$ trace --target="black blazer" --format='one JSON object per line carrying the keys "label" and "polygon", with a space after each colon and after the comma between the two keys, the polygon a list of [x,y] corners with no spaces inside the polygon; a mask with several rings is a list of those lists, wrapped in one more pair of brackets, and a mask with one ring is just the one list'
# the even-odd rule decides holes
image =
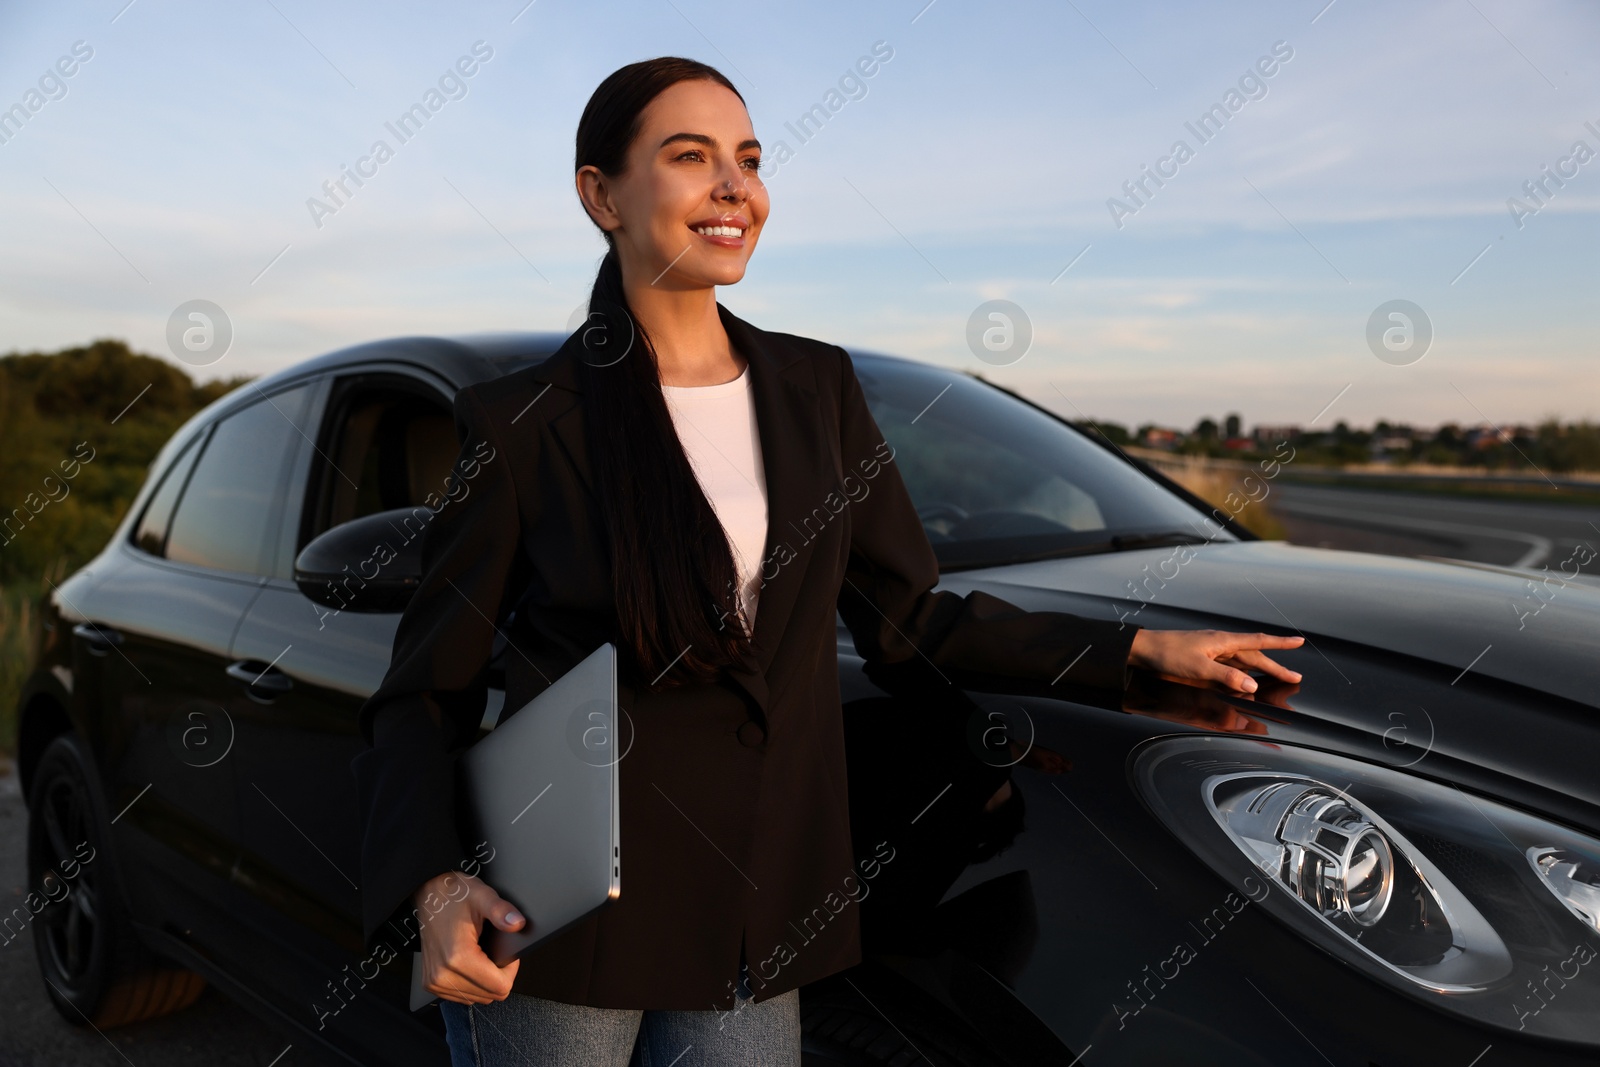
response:
{"label": "black blazer", "polygon": [[[624,673],[619,696],[634,734],[619,767],[624,889],[618,901],[523,955],[515,990],[571,1003],[637,1009],[731,1009],[742,940],[758,1002],[848,967],[861,960],[856,900],[872,859],[857,870],[851,843],[836,648],[836,609],[866,660],[890,663],[925,660],[943,673],[969,671],[1122,690],[1135,627],[1054,612],[1026,612],[985,593],[934,592],[938,563],[845,351],[836,345],[754,327],[717,305],[730,342],[749,364],[769,500],[769,533],[754,634],[756,669],[728,673],[717,683],[656,692]],[[486,696],[486,669],[499,631],[507,642],[505,712],[512,713],[618,630],[584,429],[577,332],[539,366],[463,389],[454,402],[466,491],[437,514],[422,539],[423,578],[398,627],[391,667],[360,715],[368,747],[354,762],[363,807],[362,888],[365,943],[397,948],[415,926],[409,896],[423,881],[450,870],[470,870],[480,843],[466,840],[456,821],[454,757],[476,738]]]}

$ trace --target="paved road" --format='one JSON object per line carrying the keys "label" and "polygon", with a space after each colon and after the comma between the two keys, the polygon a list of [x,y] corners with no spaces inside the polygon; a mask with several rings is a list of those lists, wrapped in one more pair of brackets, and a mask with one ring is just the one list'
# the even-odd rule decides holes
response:
{"label": "paved road", "polygon": [[1568,574],[1586,557],[1594,557],[1582,571],[1600,576],[1600,507],[1513,502],[1295,484],[1280,480],[1274,484],[1266,503],[1283,521],[1290,540],[1301,544],[1409,556],[1439,556],[1538,570],[1544,567],[1557,574],[1565,562]]}
{"label": "paved road", "polygon": [[[69,1025],[49,1003],[35,963],[30,932],[0,946],[0,1067],[243,1067],[328,1067],[341,1062],[315,1052],[297,1036],[260,1020],[209,986],[190,1008],[172,1016],[106,1032]],[[0,762],[0,904],[6,912],[19,905],[25,894],[25,810],[9,763]]]}

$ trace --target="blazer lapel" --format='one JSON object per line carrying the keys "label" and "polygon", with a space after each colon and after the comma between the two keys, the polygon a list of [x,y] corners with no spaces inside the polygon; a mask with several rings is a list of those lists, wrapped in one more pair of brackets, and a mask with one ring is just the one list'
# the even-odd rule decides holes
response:
{"label": "blazer lapel", "polygon": [[[821,439],[823,421],[818,416],[818,393],[814,370],[798,351],[738,318],[718,302],[718,312],[733,348],[748,360],[768,499],[768,536],[760,567],[763,578],[753,638],[756,665],[750,670],[729,670],[730,677],[748,693],[764,717],[770,703],[765,676],[790,618],[812,554],[812,543],[801,523],[822,505],[829,488],[827,465],[832,452]],[[577,361],[583,357],[581,329],[529,372],[537,382],[534,401],[590,493],[598,493],[587,453]],[[624,357],[644,356],[642,351]]]}
{"label": "blazer lapel", "polygon": [[577,364],[583,353],[580,329],[569,336],[557,350],[530,371],[534,380],[545,384],[535,386],[535,396],[529,408],[537,407],[541,419],[549,425],[585,487],[593,496],[597,491],[588,456],[582,420],[581,395]]}
{"label": "blazer lapel", "polygon": [[821,505],[828,488],[825,469],[831,452],[820,439],[823,422],[818,416],[818,394],[814,370],[799,352],[735,316],[719,303],[718,309],[733,346],[748,360],[768,499],[768,534],[760,567],[764,581],[759,598],[753,640],[757,668],[755,672],[731,672],[766,711],[767,703],[765,676],[791,616],[812,555],[812,541],[799,524]]}

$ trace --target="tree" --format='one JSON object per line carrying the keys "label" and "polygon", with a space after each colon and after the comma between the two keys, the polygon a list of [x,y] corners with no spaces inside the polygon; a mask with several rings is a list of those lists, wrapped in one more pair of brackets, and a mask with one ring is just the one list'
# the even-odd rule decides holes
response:
{"label": "tree", "polygon": [[190,415],[243,382],[244,378],[197,385],[178,367],[154,357],[132,352],[123,341],[105,339],[55,353],[14,353],[0,358],[0,585],[38,579],[49,566],[76,567],[100,549],[144,481],[151,461],[164,443]]}
{"label": "tree", "polygon": [[1092,434],[1097,433],[1101,435],[1107,440],[1120,447],[1129,444],[1131,439],[1126,428],[1119,423],[1095,420],[1088,420],[1078,425],[1083,429]]}

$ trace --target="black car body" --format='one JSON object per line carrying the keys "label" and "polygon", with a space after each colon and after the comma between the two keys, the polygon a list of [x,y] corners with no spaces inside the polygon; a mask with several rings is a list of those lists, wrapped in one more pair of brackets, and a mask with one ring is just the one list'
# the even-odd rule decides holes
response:
{"label": "black car body", "polygon": [[[941,559],[946,589],[984,589],[1016,604],[1162,627],[1305,633],[1307,644],[1277,658],[1305,675],[1298,687],[1267,682],[1250,698],[1137,675],[1125,698],[939,675],[924,664],[865,669],[842,627],[839,644],[857,852],[881,861],[861,887],[866,963],[804,990],[808,1064],[1397,1064],[1594,1063],[1600,1044],[1600,719],[1600,593],[1578,580],[1532,581],[1524,571],[1333,552],[1255,539],[1233,521],[1295,458],[1280,448],[1222,509],[1212,509],[1105,443],[986,383],[951,372],[857,352],[857,370]],[[447,1063],[438,1011],[405,1011],[409,956],[363,958],[358,905],[357,708],[385,674],[397,613],[331,608],[304,569],[350,526],[447,496],[457,449],[449,398],[555,350],[561,334],[384,340],[325,355],[241,388],[197,415],[162,450],[128,516],[103,553],[49,594],[22,710],[18,765],[30,800],[30,879],[43,900],[32,930],[57,1006],[104,1020],[105,995],[144,952],[174,962],[358,1063]]]}

